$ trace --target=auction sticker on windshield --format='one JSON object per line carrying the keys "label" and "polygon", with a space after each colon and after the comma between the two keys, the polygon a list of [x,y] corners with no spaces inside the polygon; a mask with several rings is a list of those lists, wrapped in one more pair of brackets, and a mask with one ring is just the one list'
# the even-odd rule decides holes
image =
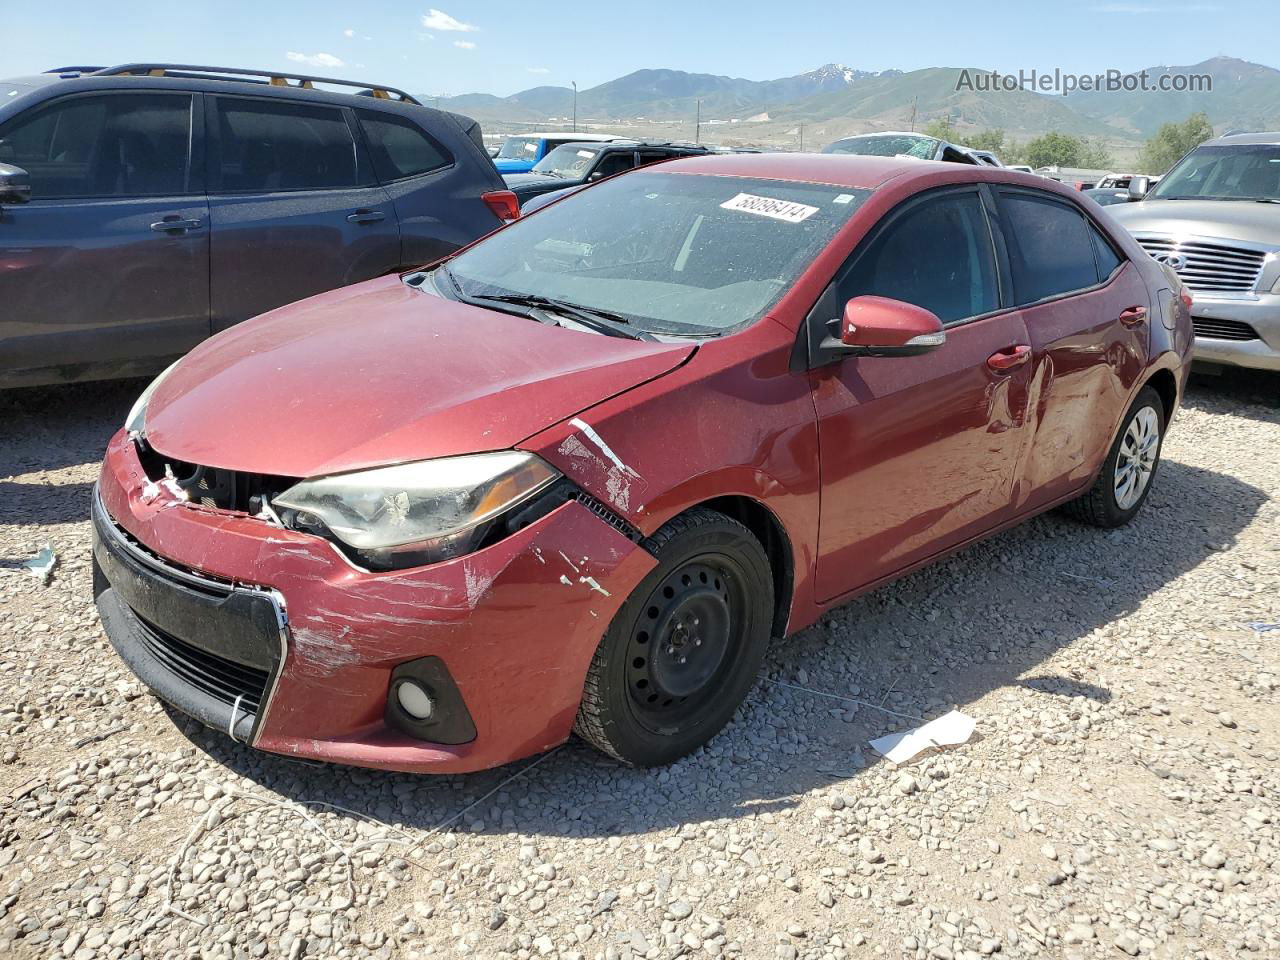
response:
{"label": "auction sticker on windshield", "polygon": [[740,193],[733,198],[719,205],[724,209],[741,211],[794,223],[802,222],[817,212],[819,208],[795,202],[781,200],[744,193]]}

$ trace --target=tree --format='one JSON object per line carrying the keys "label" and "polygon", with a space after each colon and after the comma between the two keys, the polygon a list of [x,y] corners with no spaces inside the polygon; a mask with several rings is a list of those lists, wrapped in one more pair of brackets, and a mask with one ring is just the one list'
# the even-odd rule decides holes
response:
{"label": "tree", "polygon": [[1027,164],[1035,168],[1050,166],[1081,166],[1081,141],[1074,137],[1056,132],[1050,132],[1031,140],[1025,147],[1025,157]]}
{"label": "tree", "polygon": [[1165,173],[1187,152],[1215,135],[1206,113],[1200,112],[1191,115],[1182,124],[1170,123],[1162,125],[1155,135],[1145,143],[1139,158],[1139,165],[1142,171],[1153,175]]}
{"label": "tree", "polygon": [[1113,158],[1109,151],[1101,140],[1090,140],[1081,138],[1080,161],[1079,166],[1097,169],[1105,169],[1112,166]]}
{"label": "tree", "polygon": [[998,129],[980,131],[965,138],[964,145],[976,150],[989,151],[998,155],[1005,147],[1005,135],[1003,130]]}
{"label": "tree", "polygon": [[924,129],[924,134],[941,140],[954,142],[956,135],[955,129],[949,118],[932,120]]}

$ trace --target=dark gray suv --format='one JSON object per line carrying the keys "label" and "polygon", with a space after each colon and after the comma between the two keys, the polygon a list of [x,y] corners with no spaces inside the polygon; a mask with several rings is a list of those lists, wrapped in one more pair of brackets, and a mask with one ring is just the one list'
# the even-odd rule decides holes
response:
{"label": "dark gray suv", "polygon": [[0,83],[0,388],[153,373],[207,337],[254,315],[319,292],[437,259],[491,231],[519,212],[483,146],[478,126],[468,118],[428,108],[397,89],[313,77],[166,64],[132,64],[111,68],[71,68]]}

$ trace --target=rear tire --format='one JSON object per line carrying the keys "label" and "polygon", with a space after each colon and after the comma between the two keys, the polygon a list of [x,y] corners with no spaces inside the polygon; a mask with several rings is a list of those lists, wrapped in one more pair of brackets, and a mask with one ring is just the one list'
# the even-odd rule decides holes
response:
{"label": "rear tire", "polygon": [[773,582],[768,558],[762,546],[745,526],[711,509],[697,508],[665,524],[648,542],[659,562],[622,605],[602,639],[589,668],[574,729],[583,740],[625,764],[642,767],[666,765],[704,745],[724,727],[755,682],[769,642],[773,612]]}
{"label": "rear tire", "polygon": [[1150,492],[1158,469],[1165,427],[1165,417],[1163,401],[1155,389],[1147,385],[1140,392],[1124,418],[1093,486],[1085,495],[1064,505],[1064,512],[1082,522],[1102,528],[1115,528],[1128,523],[1137,515]]}

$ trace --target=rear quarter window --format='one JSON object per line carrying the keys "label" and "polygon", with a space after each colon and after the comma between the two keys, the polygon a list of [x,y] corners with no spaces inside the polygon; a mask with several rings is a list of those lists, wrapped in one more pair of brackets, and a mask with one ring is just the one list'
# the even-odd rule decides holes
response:
{"label": "rear quarter window", "polygon": [[375,171],[380,181],[387,182],[421,175],[450,165],[454,161],[445,148],[428,135],[411,120],[374,111],[360,110],[358,114],[367,139]]}

